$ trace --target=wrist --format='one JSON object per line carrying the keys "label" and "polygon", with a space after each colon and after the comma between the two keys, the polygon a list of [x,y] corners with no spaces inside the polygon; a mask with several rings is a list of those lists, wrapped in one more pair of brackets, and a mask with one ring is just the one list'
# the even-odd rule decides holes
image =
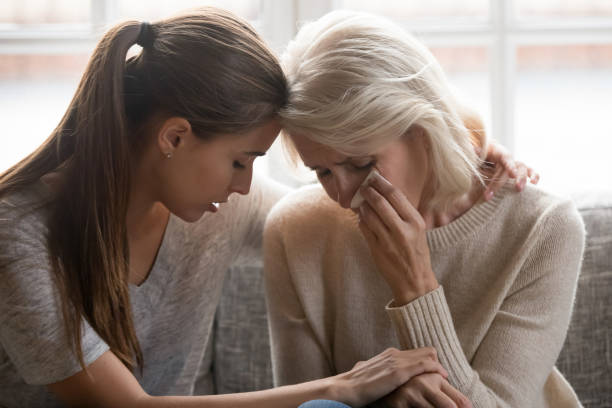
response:
{"label": "wrist", "polygon": [[329,377],[317,380],[319,382],[318,386],[320,393],[322,399],[326,399],[336,401],[346,401],[346,388],[344,383],[340,377],[342,375],[337,375],[335,376]]}
{"label": "wrist", "polygon": [[410,288],[402,289],[398,288],[393,291],[393,298],[392,307],[400,307],[404,306],[425,295],[437,289],[439,285],[437,281],[431,282],[418,288]]}

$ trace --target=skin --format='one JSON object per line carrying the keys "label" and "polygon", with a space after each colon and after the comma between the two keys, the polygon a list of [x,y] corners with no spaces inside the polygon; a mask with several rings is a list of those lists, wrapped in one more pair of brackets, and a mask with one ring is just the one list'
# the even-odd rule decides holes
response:
{"label": "skin", "polygon": [[140,156],[132,170],[132,187],[126,220],[128,227],[128,239],[130,247],[130,282],[140,284],[145,280],[154,262],[171,212],[187,222],[197,221],[206,212],[216,212],[213,202],[225,203],[230,195],[236,193],[244,195],[249,193],[255,157],[264,156],[281,128],[275,119],[261,126],[238,135],[219,135],[211,140],[203,140],[194,135],[189,122],[182,118],[174,117],[166,120],[158,126],[154,143],[150,143]]}
{"label": "skin", "polygon": [[[393,293],[395,306],[404,305],[436,289],[439,285],[431,266],[429,249],[425,231],[450,223],[479,202],[490,199],[509,177],[516,178],[516,188],[521,192],[529,175],[533,183],[537,183],[538,178],[534,171],[521,164],[514,163],[507,153],[494,147],[488,153],[487,158],[502,165],[485,168],[485,177],[489,173],[493,175],[495,183],[491,183],[485,188],[476,182],[471,190],[460,197],[445,210],[434,209],[429,205],[433,194],[431,190],[433,167],[430,162],[428,137],[420,127],[413,127],[407,134],[369,155],[358,157],[348,156],[329,147],[312,141],[303,135],[290,135],[304,164],[314,170],[327,195],[345,209],[349,209],[352,198],[359,189],[366,201],[356,212],[359,216],[359,227],[369,245],[371,253],[381,275],[388,284]],[[384,399],[385,405],[393,407],[415,406],[422,407],[471,407],[470,401],[438,374],[417,376]],[[382,175],[373,178],[365,187],[361,185],[374,167]]]}
{"label": "skin", "polygon": [[[216,212],[212,202],[225,202],[232,193],[245,194],[249,192],[255,158],[265,154],[281,128],[275,119],[241,134],[222,135],[203,142],[194,135],[188,121],[182,118],[169,118],[156,125],[150,136],[151,141],[135,160],[132,172],[132,186],[126,219],[130,252],[130,283],[139,284],[145,280],[154,262],[171,212],[188,222],[196,221],[207,211]],[[108,351],[87,367],[87,371],[81,371],[60,382],[47,386],[67,406],[126,407],[272,407],[296,407],[306,401],[314,399],[332,399],[344,402],[352,406],[362,406],[392,392],[416,376],[425,373],[436,373],[445,378],[449,375],[438,361],[435,350],[430,347],[417,350],[405,350],[389,349],[366,361],[358,363],[352,370],[329,378],[264,391],[229,395],[199,396],[151,396],[146,393],[133,375],[112,352]]]}

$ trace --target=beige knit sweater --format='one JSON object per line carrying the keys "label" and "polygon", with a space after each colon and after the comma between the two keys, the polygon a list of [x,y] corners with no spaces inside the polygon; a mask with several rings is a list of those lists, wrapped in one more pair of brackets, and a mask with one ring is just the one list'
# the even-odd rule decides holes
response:
{"label": "beige knit sweater", "polygon": [[508,185],[490,201],[477,205],[448,225],[427,232],[433,269],[441,287],[402,307],[390,308],[391,291],[377,270],[365,241],[358,229],[356,216],[330,200],[319,186],[311,186],[292,193],[277,204],[268,218],[264,240],[266,276],[275,384],[283,385],[329,376],[351,369],[356,362],[367,359],[391,346],[401,348],[436,347],[441,364],[450,372],[449,381],[472,401],[474,407],[574,407],[580,405],[572,389],[554,366],[563,344],[570,318],[584,244],[584,229],[580,216],[571,201],[557,198],[531,186],[517,194]]}

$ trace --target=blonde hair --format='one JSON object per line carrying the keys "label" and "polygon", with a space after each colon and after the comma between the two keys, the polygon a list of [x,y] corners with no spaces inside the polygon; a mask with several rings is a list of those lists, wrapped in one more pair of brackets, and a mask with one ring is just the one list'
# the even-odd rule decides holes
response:
{"label": "blonde hair", "polygon": [[433,169],[434,194],[431,207],[443,207],[470,189],[475,179],[481,181],[478,169],[480,162],[473,145],[480,145],[483,151],[486,140],[479,117],[458,103],[439,64],[426,47],[403,29],[384,19],[363,13],[334,11],[303,27],[287,48],[282,60],[289,83],[289,103],[280,112],[283,128],[283,143],[295,161],[298,155],[290,138],[290,134],[298,134],[348,155],[367,155],[407,133],[412,126],[420,126],[430,141],[430,157]]}

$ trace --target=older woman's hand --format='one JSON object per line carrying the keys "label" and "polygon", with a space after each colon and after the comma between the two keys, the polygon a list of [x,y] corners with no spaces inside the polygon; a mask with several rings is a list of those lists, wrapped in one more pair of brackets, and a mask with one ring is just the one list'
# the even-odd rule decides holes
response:
{"label": "older woman's hand", "polygon": [[362,191],[365,201],[360,208],[360,221],[359,226],[367,241],[374,260],[380,272],[390,287],[394,295],[394,304],[398,306],[403,305],[438,288],[438,283],[431,267],[429,249],[426,237],[426,224],[421,216],[401,191],[392,185],[380,175],[376,175]]}
{"label": "older woman's hand", "polygon": [[528,179],[533,184],[537,184],[540,177],[538,173],[532,168],[521,162],[515,161],[511,154],[501,145],[493,142],[488,145],[485,159],[485,163],[481,169],[481,173],[487,185],[484,194],[484,200],[490,200],[496,192],[511,178],[515,179],[515,184],[517,191],[522,191]]}
{"label": "older woman's hand", "polygon": [[396,408],[412,407],[423,408],[471,408],[472,405],[468,398],[449,384],[447,380],[438,374],[432,373],[428,373],[414,377],[409,381],[381,400],[376,405],[377,407]]}

